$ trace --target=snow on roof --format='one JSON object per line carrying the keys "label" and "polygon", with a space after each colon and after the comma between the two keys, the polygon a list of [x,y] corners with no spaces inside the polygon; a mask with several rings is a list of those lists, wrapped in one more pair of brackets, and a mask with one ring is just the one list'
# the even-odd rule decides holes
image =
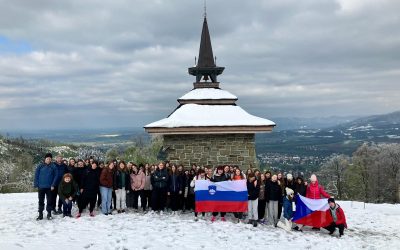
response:
{"label": "snow on roof", "polygon": [[228,105],[208,105],[188,104],[184,104],[167,118],[146,125],[145,128],[165,128],[188,127],[217,126],[273,126],[276,124],[270,120],[251,115],[238,106]]}
{"label": "snow on roof", "polygon": [[219,89],[213,88],[198,88],[192,90],[186,94],[179,98],[179,100],[191,100],[212,99],[232,99],[237,100],[238,98],[234,95],[227,91]]}

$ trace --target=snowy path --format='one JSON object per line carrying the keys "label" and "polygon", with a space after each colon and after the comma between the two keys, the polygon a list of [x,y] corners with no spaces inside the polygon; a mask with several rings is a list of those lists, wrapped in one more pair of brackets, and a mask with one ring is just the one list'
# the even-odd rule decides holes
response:
{"label": "snowy path", "polygon": [[243,250],[252,249],[383,249],[400,249],[400,205],[379,204],[368,204],[364,211],[362,203],[354,202],[339,202],[345,211],[350,229],[345,231],[345,238],[330,237],[326,232],[316,232],[308,230],[303,233],[295,232],[287,233],[269,226],[260,226],[254,229],[251,225],[217,222],[212,224],[208,221],[193,222],[193,215],[186,214],[179,217],[152,215],[142,215],[131,213],[108,216],[99,215],[93,218],[85,214],[79,219],[63,218],[57,215],[53,221],[44,220],[39,222],[35,221],[37,208],[37,193],[25,193],[21,194],[0,194],[0,250],[13,249],[105,249],[239,249]]}

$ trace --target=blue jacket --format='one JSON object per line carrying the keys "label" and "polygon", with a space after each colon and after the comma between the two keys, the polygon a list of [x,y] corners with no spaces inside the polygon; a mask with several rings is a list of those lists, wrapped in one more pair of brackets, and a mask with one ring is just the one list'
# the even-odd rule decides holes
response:
{"label": "blue jacket", "polygon": [[61,181],[63,176],[64,176],[65,173],[69,172],[67,166],[63,163],[62,162],[59,166],[57,163],[54,163],[55,168],[56,166],[57,172],[57,177],[56,186],[58,186]]}
{"label": "blue jacket", "polygon": [[47,188],[56,187],[58,175],[57,170],[53,162],[48,165],[44,163],[40,163],[37,167],[35,171],[34,186],[36,188]]}
{"label": "blue jacket", "polygon": [[293,212],[292,201],[291,201],[285,196],[283,199],[283,205],[284,215],[282,216],[288,220],[292,219],[293,215]]}

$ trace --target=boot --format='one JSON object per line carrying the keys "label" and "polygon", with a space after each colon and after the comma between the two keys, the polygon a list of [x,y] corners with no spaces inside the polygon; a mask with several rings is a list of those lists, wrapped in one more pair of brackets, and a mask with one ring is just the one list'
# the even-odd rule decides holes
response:
{"label": "boot", "polygon": [[257,220],[253,220],[253,227],[257,227],[258,223],[257,224]]}
{"label": "boot", "polygon": [[43,220],[43,212],[39,212],[39,216],[35,219],[38,220],[36,221]]}
{"label": "boot", "polygon": [[52,220],[54,218],[51,216],[51,212],[48,212],[47,214],[47,218],[48,220]]}

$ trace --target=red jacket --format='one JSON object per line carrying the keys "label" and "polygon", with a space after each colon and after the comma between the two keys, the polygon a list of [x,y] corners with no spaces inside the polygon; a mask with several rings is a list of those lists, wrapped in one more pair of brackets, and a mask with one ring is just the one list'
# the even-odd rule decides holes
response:
{"label": "red jacket", "polygon": [[323,187],[318,184],[318,182],[317,180],[314,184],[310,183],[308,184],[306,193],[306,197],[312,199],[321,199],[321,195],[326,198],[330,198],[330,196],[323,188]]}
{"label": "red jacket", "polygon": [[[337,207],[336,211],[337,221],[334,223],[337,225],[344,224],[345,226],[345,228],[347,228],[347,224],[345,215],[343,210],[338,204]],[[331,213],[330,209],[328,209],[326,214],[329,219],[329,220],[326,221],[332,221],[333,218]]]}

